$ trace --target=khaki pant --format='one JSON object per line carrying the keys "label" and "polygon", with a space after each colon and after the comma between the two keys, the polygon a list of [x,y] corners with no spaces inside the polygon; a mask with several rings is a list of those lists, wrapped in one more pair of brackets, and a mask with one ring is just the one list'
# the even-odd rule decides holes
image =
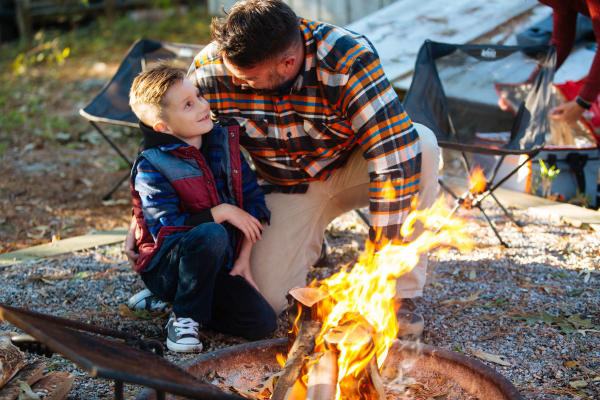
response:
{"label": "khaki pant", "polygon": [[[360,150],[355,150],[345,165],[324,181],[311,182],[307,192],[302,194],[291,194],[271,193],[266,196],[266,202],[271,212],[271,224],[264,229],[261,240],[254,245],[251,257],[253,277],[261,292],[277,313],[283,311],[287,305],[286,296],[288,290],[294,287],[306,285],[306,278],[310,268],[319,258],[325,229],[332,220],[346,212],[367,206],[369,202],[368,190],[369,182],[367,163]],[[428,208],[434,201],[438,190],[438,177],[440,153],[435,136],[432,131],[420,124],[415,124],[422,144],[422,167],[419,194],[418,209]],[[421,296],[425,284],[427,267],[427,257],[425,254],[417,265],[412,271],[398,278],[396,290],[398,297],[407,298]]]}

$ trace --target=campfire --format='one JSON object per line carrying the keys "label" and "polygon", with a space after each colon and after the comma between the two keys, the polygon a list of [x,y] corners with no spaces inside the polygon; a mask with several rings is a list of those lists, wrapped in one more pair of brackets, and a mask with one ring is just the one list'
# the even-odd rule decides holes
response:
{"label": "campfire", "polygon": [[421,235],[407,243],[388,243],[376,251],[373,243],[367,242],[365,250],[354,264],[347,266],[327,280],[312,282],[307,288],[297,288],[290,291],[290,299],[298,305],[290,336],[291,345],[287,357],[280,356],[283,369],[275,384],[271,400],[281,400],[320,399],[324,400],[345,399],[385,399],[386,395],[380,371],[397,334],[395,279],[415,267],[421,254],[436,246],[453,246],[465,251],[472,247],[472,243],[463,233],[461,220],[450,216],[451,212],[442,197],[433,207],[424,211],[413,211],[403,224],[402,237],[411,237],[416,223],[422,224],[426,228]]}

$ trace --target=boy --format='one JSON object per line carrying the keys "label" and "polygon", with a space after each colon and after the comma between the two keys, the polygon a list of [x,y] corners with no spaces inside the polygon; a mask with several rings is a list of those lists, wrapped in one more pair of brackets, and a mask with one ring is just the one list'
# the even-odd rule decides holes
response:
{"label": "boy", "polygon": [[261,220],[268,221],[270,214],[254,175],[239,150],[239,126],[213,125],[208,104],[182,71],[165,65],[160,65],[137,75],[130,91],[130,106],[139,119],[144,138],[143,149],[132,168],[131,181],[134,214],[142,232],[137,242],[140,254],[135,267],[149,290],[162,301],[173,301],[173,309],[167,327],[167,348],[179,352],[194,352],[203,349],[197,330],[201,326],[252,339],[262,338],[276,328],[276,315],[257,289],[250,272],[249,258],[252,245],[261,238]]}

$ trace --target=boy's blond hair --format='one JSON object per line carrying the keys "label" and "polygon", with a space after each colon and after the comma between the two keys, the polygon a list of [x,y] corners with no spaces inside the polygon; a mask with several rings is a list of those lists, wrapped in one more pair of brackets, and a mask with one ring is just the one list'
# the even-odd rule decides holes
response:
{"label": "boy's blond hair", "polygon": [[165,95],[169,88],[174,84],[181,81],[185,78],[185,74],[183,70],[161,63],[137,75],[132,84],[129,95],[129,103],[136,116],[145,124],[152,126],[161,119],[165,118],[164,113],[164,109],[167,105]]}

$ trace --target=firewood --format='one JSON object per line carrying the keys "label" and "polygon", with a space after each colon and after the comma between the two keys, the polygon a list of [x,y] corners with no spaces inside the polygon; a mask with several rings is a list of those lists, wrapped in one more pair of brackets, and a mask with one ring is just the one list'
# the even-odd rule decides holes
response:
{"label": "firewood", "polygon": [[385,400],[386,398],[382,379],[377,366],[377,360],[374,351],[374,343],[371,335],[373,330],[371,326],[362,321],[362,324],[352,323],[338,326],[328,331],[324,334],[324,338],[325,342],[329,347],[338,349],[344,346],[360,347],[365,354],[373,353],[368,361],[365,368],[354,375],[342,378],[340,382],[340,398],[373,399]]}
{"label": "firewood", "polygon": [[22,352],[10,342],[8,337],[0,338],[0,387],[4,386],[24,365],[24,357]]}
{"label": "firewood", "polygon": [[331,400],[335,399],[337,388],[338,369],[337,362],[337,353],[333,350],[327,350],[322,352],[317,360],[310,370],[308,377],[306,400]]}
{"label": "firewood", "polygon": [[377,357],[373,356],[367,365],[366,372],[370,379],[373,387],[378,395],[378,398],[383,400],[386,399],[385,391],[384,387],[383,380],[379,371],[377,363]]}
{"label": "firewood", "polygon": [[45,375],[32,386],[32,391],[40,396],[41,399],[46,400],[61,400],[65,399],[72,386],[74,375],[66,372],[58,371],[53,371]]}
{"label": "firewood", "polygon": [[328,294],[318,289],[307,287],[298,287],[288,291],[287,299],[290,306],[288,309],[289,327],[287,350],[289,354],[297,335],[302,320],[317,320],[317,311],[318,303],[329,296]]}
{"label": "firewood", "polygon": [[325,292],[315,288],[305,287],[299,287],[292,289],[288,292],[293,298],[307,307],[312,307],[320,301],[328,297],[328,294]]}
{"label": "firewood", "polygon": [[35,362],[28,364],[17,373],[5,386],[0,389],[0,400],[13,400],[17,399],[19,392],[19,386],[20,382],[25,382],[30,386],[39,380],[42,376],[46,365],[44,361],[35,361]]}
{"label": "firewood", "polygon": [[289,352],[287,360],[283,369],[281,377],[277,381],[271,400],[286,400],[291,392],[294,384],[299,377],[306,357],[313,351],[315,344],[315,339],[321,328],[321,323],[316,321],[301,321],[301,323],[297,337]]}

